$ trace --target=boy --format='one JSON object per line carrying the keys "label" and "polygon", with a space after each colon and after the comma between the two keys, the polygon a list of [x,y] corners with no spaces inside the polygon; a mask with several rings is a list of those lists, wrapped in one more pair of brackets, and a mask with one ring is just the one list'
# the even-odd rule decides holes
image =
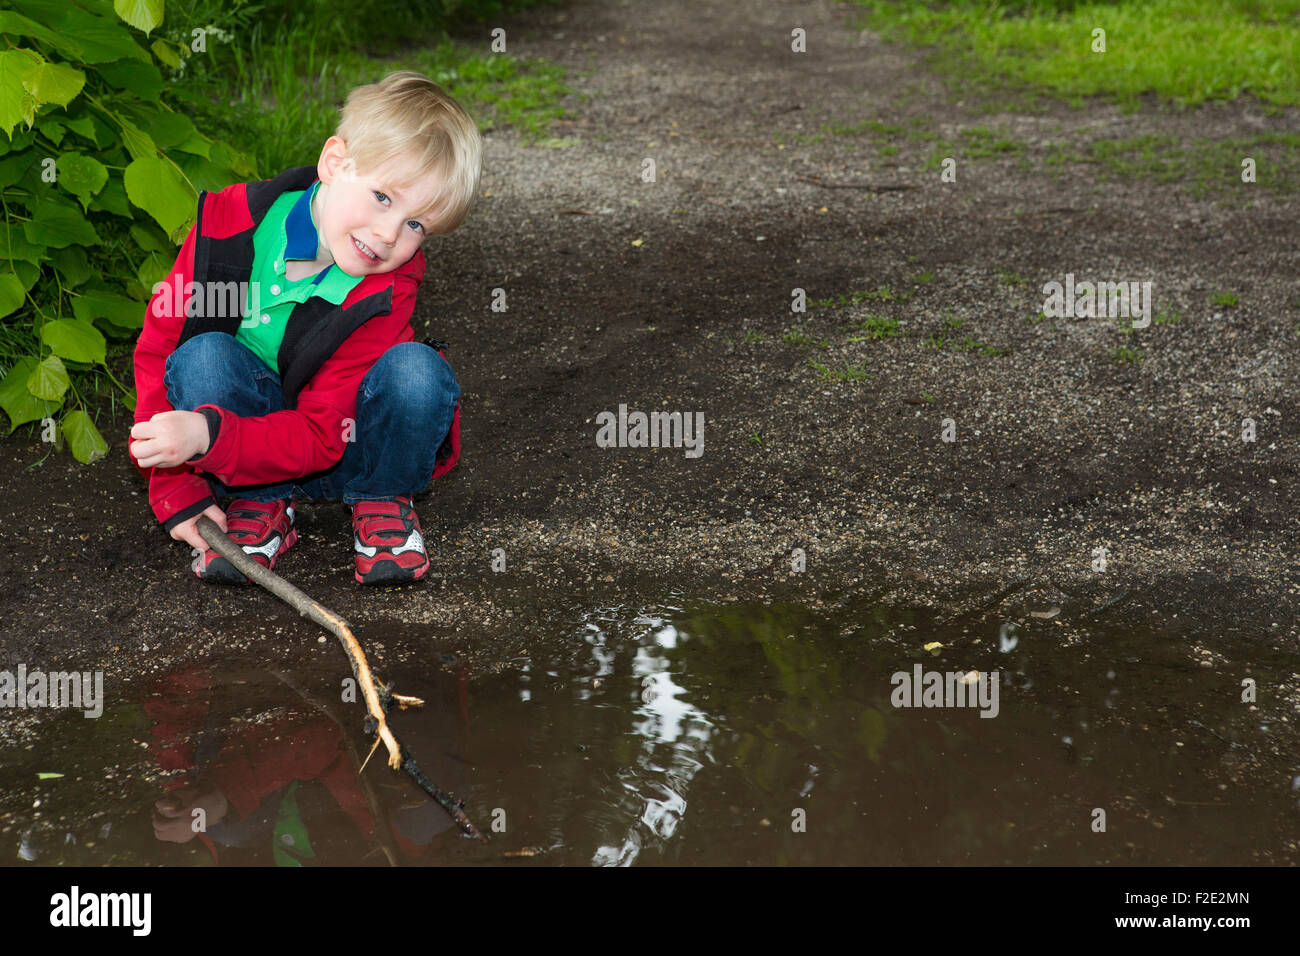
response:
{"label": "boy", "polygon": [[[427,235],[450,233],[464,220],[474,202],[481,170],[481,139],[472,118],[436,84],[417,72],[401,71],[349,94],[337,131],[323,146],[317,166],[292,169],[269,180],[200,193],[198,219],[181,249],[171,276],[155,287],[135,353],[137,399],[129,453],[149,482],[150,505],[171,536],[196,548],[193,571],[206,582],[251,583],[202,539],[195,525],[206,514],[252,557],[268,568],[295,542],[294,496],[343,500],[352,509],[356,580],[367,585],[419,580],[430,567],[411,497],[454,466],[459,456],[459,385],[437,345],[416,343],[409,321],[426,262],[419,245]],[[217,504],[218,493],[236,496],[224,512]]]}

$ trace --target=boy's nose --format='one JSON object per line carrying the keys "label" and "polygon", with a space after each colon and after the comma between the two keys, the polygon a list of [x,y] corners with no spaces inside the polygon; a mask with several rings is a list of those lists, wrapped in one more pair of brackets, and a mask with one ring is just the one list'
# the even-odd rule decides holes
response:
{"label": "boy's nose", "polygon": [[396,243],[397,235],[401,224],[388,218],[375,223],[374,235],[390,247]]}

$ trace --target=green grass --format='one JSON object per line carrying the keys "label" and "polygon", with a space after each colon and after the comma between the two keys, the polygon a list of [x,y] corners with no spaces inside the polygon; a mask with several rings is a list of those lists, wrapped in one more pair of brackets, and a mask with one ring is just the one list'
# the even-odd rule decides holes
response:
{"label": "green grass", "polygon": [[1238,296],[1229,290],[1214,290],[1211,294],[1209,298],[1210,303],[1217,306],[1229,307],[1236,306],[1239,301]]}
{"label": "green grass", "polygon": [[[1071,162],[1097,166],[1103,178],[1134,181],[1141,180],[1182,184],[1196,197],[1246,195],[1260,187],[1276,194],[1294,193],[1300,186],[1300,133],[1270,132],[1240,137],[1181,139],[1165,134],[1147,134],[1126,138],[1104,138],[1093,141],[1080,148],[1062,144],[1054,145],[1044,159],[1044,165],[1060,175]],[[1255,160],[1254,183],[1243,182],[1243,159]]]}
{"label": "green grass", "polygon": [[865,334],[848,338],[847,342],[878,340],[900,336],[904,333],[900,330],[898,320],[893,318],[869,315],[848,328],[849,331],[857,331]]}
{"label": "green grass", "polygon": [[[1071,0],[1023,0],[1001,3],[984,0],[956,0],[940,5],[882,0],[852,0],[868,13],[855,27],[879,30],[888,38],[934,48],[933,66],[950,74],[967,90],[975,81],[994,89],[1009,87],[1044,93],[1077,103],[1090,96],[1104,96],[1132,104],[1144,93],[1181,105],[1235,99],[1248,91],[1267,103],[1290,105],[1300,102],[1300,30],[1296,30],[1300,0],[1155,0],[1075,3]],[[1105,29],[1106,52],[1093,52],[1095,27]]]}
{"label": "green grass", "polygon": [[527,61],[505,54],[470,52],[444,37],[388,57],[374,58],[359,50],[337,49],[324,25],[297,25],[291,32],[270,34],[257,24],[243,44],[214,49],[215,75],[204,92],[217,103],[194,103],[207,124],[249,154],[264,177],[293,166],[314,163],[322,145],[336,127],[339,107],[352,87],[376,81],[396,69],[415,69],[439,83],[470,112],[483,133],[503,123],[517,128],[529,145],[565,145],[547,134],[550,122],[564,116],[558,100],[569,92],[563,68],[537,60]]}
{"label": "green grass", "polygon": [[1181,316],[1178,310],[1162,307],[1157,309],[1153,322],[1158,325],[1163,324],[1176,324],[1180,321]]}
{"label": "green grass", "polygon": [[865,366],[857,365],[847,365],[842,369],[833,369],[815,360],[809,360],[808,364],[818,372],[821,380],[829,382],[863,382],[868,381],[872,378],[866,371]]}
{"label": "green grass", "polygon": [[927,157],[923,168],[930,170],[941,168],[944,159],[950,157],[961,160],[973,160],[994,158],[1011,154],[1024,154],[1028,148],[1025,143],[1012,139],[986,127],[971,127],[961,131],[956,140],[941,138],[937,134],[917,133],[916,138],[937,141]]}
{"label": "green grass", "polygon": [[1132,348],[1126,345],[1115,346],[1112,352],[1112,356],[1117,361],[1123,363],[1140,363],[1143,359],[1143,354]]}
{"label": "green grass", "polygon": [[782,338],[784,342],[804,346],[815,346],[823,350],[828,349],[831,341],[827,338],[817,339],[801,328],[795,327],[785,333]]}

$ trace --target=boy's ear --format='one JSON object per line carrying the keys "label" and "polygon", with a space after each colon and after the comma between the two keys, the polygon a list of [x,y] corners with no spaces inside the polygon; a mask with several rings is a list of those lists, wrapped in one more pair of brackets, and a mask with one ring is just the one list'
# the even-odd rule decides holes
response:
{"label": "boy's ear", "polygon": [[339,175],[348,157],[346,141],[334,134],[324,143],[317,166],[318,177],[324,185],[328,185]]}

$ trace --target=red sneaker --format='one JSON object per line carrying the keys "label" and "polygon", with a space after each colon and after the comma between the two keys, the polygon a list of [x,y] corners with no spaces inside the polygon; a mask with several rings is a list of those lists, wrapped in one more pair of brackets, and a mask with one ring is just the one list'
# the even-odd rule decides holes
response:
{"label": "red sneaker", "polygon": [[[269,502],[257,502],[245,499],[235,499],[226,510],[228,536],[256,561],[269,569],[274,567],[276,559],[298,540],[294,524],[294,502],[292,498]],[[236,570],[232,564],[214,550],[208,549],[197,556],[192,566],[197,576],[206,581],[233,584],[252,584],[251,580]]]}
{"label": "red sneaker", "polygon": [[352,506],[356,581],[365,584],[383,584],[416,581],[427,572],[429,565],[419,520],[409,496],[399,496],[393,499],[361,501]]}

